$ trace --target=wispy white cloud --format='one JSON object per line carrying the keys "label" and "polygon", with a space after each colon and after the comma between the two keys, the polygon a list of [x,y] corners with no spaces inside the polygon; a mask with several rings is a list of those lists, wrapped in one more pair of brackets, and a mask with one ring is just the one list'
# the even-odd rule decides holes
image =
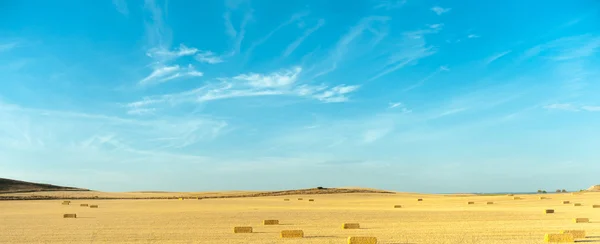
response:
{"label": "wispy white cloud", "polygon": [[600,106],[583,106],[580,108],[586,111],[595,112],[600,112]]}
{"label": "wispy white cloud", "polygon": [[472,39],[476,38],[480,38],[481,36],[474,34],[469,34],[467,37],[467,38]]}
{"label": "wispy white cloud", "polygon": [[398,44],[396,49],[392,52],[388,58],[388,62],[383,66],[381,71],[367,81],[372,81],[395,71],[409,65],[416,64],[419,60],[435,54],[437,52],[436,48],[427,44],[425,37],[424,35],[438,33],[441,29],[442,25],[438,24],[438,25],[426,29],[408,32],[403,33],[403,38],[402,42]]}
{"label": "wispy white cloud", "polygon": [[184,45],[185,44],[181,44],[178,48],[174,50],[170,50],[164,47],[156,47],[149,49],[146,53],[147,56],[152,58],[160,62],[167,62],[180,57],[187,56],[191,56],[199,52],[199,50],[195,48],[191,48]]}
{"label": "wispy white cloud", "polygon": [[231,19],[231,13],[232,12],[228,11],[223,14],[224,21],[225,19],[225,32],[229,37],[234,38],[237,36],[237,31],[233,25]]}
{"label": "wispy white cloud", "polygon": [[575,111],[579,111],[579,108],[576,106],[572,104],[568,103],[557,103],[553,104],[545,105],[544,108],[550,110],[558,110]]}
{"label": "wispy white cloud", "polygon": [[311,85],[299,83],[298,78],[302,69],[301,67],[296,67],[292,69],[286,69],[275,72],[265,74],[251,73],[241,74],[233,77],[217,78],[218,83],[211,83],[195,89],[177,93],[146,97],[141,100],[130,103],[124,106],[130,111],[135,111],[168,105],[172,106],[187,103],[201,103],[210,101],[234,98],[265,96],[291,96],[300,97],[318,100],[327,103],[345,102],[349,100],[349,94],[356,91],[359,87],[358,85],[339,85],[331,87],[327,85]]}
{"label": "wispy white cloud", "polygon": [[400,102],[395,102],[397,103],[389,103],[388,108],[391,109],[398,109],[403,113],[410,113],[413,111],[409,109],[404,105],[404,104]]}
{"label": "wispy white cloud", "polygon": [[450,8],[443,8],[439,6],[435,6],[430,9],[438,15],[441,15],[450,11],[452,9]]}
{"label": "wispy white cloud", "polygon": [[146,33],[147,45],[151,47],[158,48],[167,48],[171,46],[172,36],[172,32],[171,28],[167,25],[163,17],[165,14],[162,8],[157,5],[154,0],[144,0],[144,7],[149,13],[149,18],[145,21],[146,29]]}
{"label": "wispy white cloud", "polygon": [[600,48],[600,37],[588,34],[583,35],[559,38],[555,40],[532,47],[525,51],[521,57],[521,60],[532,58],[536,56],[543,55],[551,60],[560,61],[565,61],[584,58],[594,56]]}
{"label": "wispy white cloud", "polygon": [[383,16],[372,16],[361,19],[358,24],[351,28],[336,44],[334,48],[329,55],[329,57],[323,62],[323,66],[327,66],[312,77],[314,78],[319,77],[327,74],[336,70],[340,61],[341,61],[348,51],[348,47],[354,40],[362,35],[365,30],[368,30],[371,25],[376,22],[379,23],[383,23],[387,22],[391,18]]}
{"label": "wispy white cloud", "polygon": [[254,49],[260,45],[264,43],[273,36],[276,32],[285,27],[297,21],[301,20],[301,19],[309,14],[308,12],[301,12],[299,13],[293,14],[288,20],[284,22],[279,25],[265,36],[258,40],[254,42],[253,42],[246,52],[246,59],[251,56]]}
{"label": "wispy white cloud", "polygon": [[271,88],[284,87],[292,85],[297,80],[298,76],[303,69],[300,67],[295,67],[294,69],[271,73],[266,75],[261,74],[253,73],[244,74],[233,77],[234,80],[245,81],[247,82],[247,84],[253,87],[264,88]]}
{"label": "wispy white cloud", "polygon": [[327,90],[326,90],[321,93],[313,94],[312,97],[324,102],[330,103],[345,102],[349,100],[349,99],[346,94],[348,94],[355,91],[359,89],[360,86],[356,85],[339,85]]}
{"label": "wispy white cloud", "polygon": [[224,62],[223,58],[210,51],[199,51],[197,55],[196,53],[195,59],[199,61],[200,62],[212,64],[216,64]]}
{"label": "wispy white cloud", "polygon": [[441,72],[447,71],[451,70],[446,66],[442,66],[438,68],[438,69],[419,81],[404,89],[402,90],[405,92],[412,90],[421,86],[425,84],[425,82],[429,80]]}
{"label": "wispy white cloud", "polygon": [[502,52],[494,55],[488,58],[483,62],[487,65],[488,65],[497,60],[511,53],[513,51],[509,50],[508,51]]}
{"label": "wispy white cloud", "polygon": [[319,19],[319,20],[316,26],[305,31],[304,34],[289,45],[284,52],[283,55],[285,57],[289,56],[305,39],[320,28],[326,23],[323,19]]}
{"label": "wispy white cloud", "polygon": [[130,13],[129,12],[126,0],[114,0],[112,1],[117,11],[122,14],[126,16]]}
{"label": "wispy white cloud", "polygon": [[600,112],[600,106],[582,105],[578,105],[570,103],[557,103],[553,104],[549,104],[542,107],[549,110],[556,110],[571,111],[575,112],[579,111],[596,112]]}
{"label": "wispy white cloud", "polygon": [[407,0],[381,0],[377,2],[377,4],[372,8],[377,9],[381,9],[390,10],[394,9],[399,8],[406,4]]}
{"label": "wispy white cloud", "polygon": [[151,85],[162,83],[175,79],[179,78],[188,77],[198,77],[203,76],[203,73],[198,71],[191,65],[186,68],[182,68],[178,65],[170,66],[165,66],[159,65],[154,67],[152,73],[138,82],[138,84],[142,86]]}
{"label": "wispy white cloud", "polygon": [[19,46],[18,42],[10,42],[8,43],[4,43],[0,44],[0,52],[4,52],[9,51]]}

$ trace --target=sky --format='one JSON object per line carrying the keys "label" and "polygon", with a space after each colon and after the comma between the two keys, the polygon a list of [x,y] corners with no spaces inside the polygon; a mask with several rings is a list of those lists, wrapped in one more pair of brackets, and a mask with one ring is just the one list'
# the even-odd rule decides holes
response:
{"label": "sky", "polygon": [[593,0],[558,1],[402,0],[294,0],[286,1],[252,0],[202,1],[124,0],[78,1],[0,0],[0,177],[110,191],[164,190],[169,191],[270,190],[318,187],[364,187],[424,193],[533,191],[562,189],[579,190],[600,183],[600,24],[600,2]]}

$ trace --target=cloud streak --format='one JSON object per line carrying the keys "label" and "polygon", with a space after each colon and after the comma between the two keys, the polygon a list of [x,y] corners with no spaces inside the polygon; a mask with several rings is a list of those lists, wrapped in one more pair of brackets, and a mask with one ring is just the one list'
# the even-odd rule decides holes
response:
{"label": "cloud streak", "polygon": [[488,58],[484,61],[485,65],[488,65],[497,60],[511,53],[513,51],[509,50],[504,52],[496,54]]}
{"label": "cloud streak", "polygon": [[305,31],[304,34],[289,45],[284,52],[283,55],[285,57],[289,56],[304,40],[314,32],[321,28],[325,23],[324,19],[319,19],[319,20],[316,26]]}
{"label": "cloud streak", "polygon": [[18,47],[19,44],[16,42],[10,42],[8,43],[0,44],[0,52],[7,52],[17,47]]}
{"label": "cloud streak", "polygon": [[187,68],[183,68],[178,65],[170,66],[160,66],[160,65],[153,68],[153,72],[149,75],[138,82],[138,85],[144,86],[160,84],[168,81],[180,78],[187,77],[198,77],[203,76],[203,73],[198,71],[190,64]]}
{"label": "cloud streak", "polygon": [[450,8],[443,8],[439,6],[435,6],[431,8],[431,11],[435,12],[437,15],[441,15],[450,11],[452,9]]}
{"label": "cloud streak", "polygon": [[241,74],[236,76],[216,79],[217,83],[211,83],[198,88],[178,93],[146,97],[141,100],[129,103],[125,106],[130,113],[136,113],[145,109],[155,109],[164,105],[170,105],[174,106],[179,104],[192,103],[196,104],[211,101],[235,98],[266,96],[289,96],[313,99],[326,103],[336,103],[349,101],[349,95],[357,90],[361,87],[357,85],[349,85],[341,84],[336,86],[300,84],[298,80],[299,76],[302,71],[302,67],[293,67],[295,68],[281,70],[265,74],[251,73]]}
{"label": "cloud streak", "polygon": [[437,52],[436,48],[427,44],[425,37],[425,35],[438,33],[443,25],[439,24],[436,24],[427,29],[408,32],[403,33],[403,41],[397,45],[396,51],[391,53],[388,58],[388,62],[382,67],[380,72],[367,81],[373,81],[398,70],[408,65],[416,64],[421,59],[425,58],[434,54]]}
{"label": "cloud streak", "polygon": [[315,78],[325,75],[336,70],[339,64],[348,51],[348,47],[355,39],[360,37],[364,31],[369,29],[372,23],[383,23],[387,22],[391,18],[383,16],[372,16],[361,19],[358,24],[352,27],[336,44],[334,49],[332,50],[327,59],[324,63],[327,68],[323,69],[312,77]]}
{"label": "cloud streak", "polygon": [[117,11],[123,15],[127,16],[129,15],[129,11],[126,0],[113,0],[112,2],[115,7]]}

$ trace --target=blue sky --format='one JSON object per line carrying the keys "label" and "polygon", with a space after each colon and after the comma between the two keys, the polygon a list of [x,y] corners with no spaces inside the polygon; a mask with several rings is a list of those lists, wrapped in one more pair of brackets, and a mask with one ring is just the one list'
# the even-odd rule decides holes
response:
{"label": "blue sky", "polygon": [[558,188],[577,190],[599,183],[600,165],[600,2],[593,0],[569,1],[446,1],[389,0],[323,1],[165,1],[153,0],[73,1],[8,1],[0,5],[0,177],[37,181],[109,191],[153,190],[192,191],[215,190],[267,190],[316,187],[356,186],[419,192],[476,192],[552,190]]}

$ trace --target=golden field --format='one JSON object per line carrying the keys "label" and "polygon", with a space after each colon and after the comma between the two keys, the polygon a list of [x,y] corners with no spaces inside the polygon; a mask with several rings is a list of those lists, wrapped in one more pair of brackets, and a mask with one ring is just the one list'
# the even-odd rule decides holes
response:
{"label": "golden field", "polygon": [[[0,243],[255,243],[260,244],[283,243],[346,243],[349,236],[372,236],[378,238],[378,243],[398,244],[405,243],[510,243],[518,244],[543,243],[545,233],[558,233],[562,230],[585,230],[588,238],[581,240],[587,243],[600,243],[600,208],[591,208],[595,204],[600,204],[600,193],[588,193],[579,195],[566,194],[520,195],[521,200],[514,200],[512,196],[437,195],[400,193],[394,194],[357,194],[297,195],[270,197],[190,200],[71,200],[71,205],[62,205],[63,200],[0,201]],[[103,196],[123,196],[172,195],[172,193],[141,193],[55,192],[63,195],[92,194]],[[280,230],[303,230],[305,237],[300,239],[283,239],[279,237]],[[235,226],[252,226],[254,233],[232,233]],[[360,223],[360,229],[342,229],[343,223]],[[280,225],[262,225],[262,221],[268,219],[279,219]],[[574,223],[573,218],[589,218],[590,223]],[[62,217],[67,213],[78,214],[76,219]],[[81,207],[80,204],[98,205],[98,208]],[[555,209],[555,214],[545,214],[545,209]],[[540,200],[540,195],[549,198]],[[581,207],[572,204],[581,202]],[[316,199],[312,203],[307,199]],[[562,204],[569,200],[571,204]],[[393,207],[402,204],[401,208]]]}

